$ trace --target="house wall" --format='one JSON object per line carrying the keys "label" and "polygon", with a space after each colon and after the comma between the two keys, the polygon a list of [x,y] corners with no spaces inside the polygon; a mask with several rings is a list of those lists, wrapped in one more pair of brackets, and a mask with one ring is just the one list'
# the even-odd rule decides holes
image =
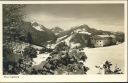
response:
{"label": "house wall", "polygon": [[104,45],[104,40],[96,40],[94,46],[97,47],[103,47]]}
{"label": "house wall", "polygon": [[91,44],[95,47],[99,47],[108,46],[112,44],[112,39],[108,37],[108,38],[95,39],[91,39]]}
{"label": "house wall", "polygon": [[107,46],[112,45],[112,38],[110,37],[108,37],[104,39],[104,46]]}

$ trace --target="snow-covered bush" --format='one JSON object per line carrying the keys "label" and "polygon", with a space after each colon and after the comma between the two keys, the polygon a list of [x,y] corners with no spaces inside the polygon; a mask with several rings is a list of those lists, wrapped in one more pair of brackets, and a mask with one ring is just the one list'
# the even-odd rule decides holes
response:
{"label": "snow-covered bush", "polygon": [[31,74],[32,69],[32,65],[33,59],[29,57],[22,57],[19,61],[18,66],[19,64],[19,69],[21,74]]}
{"label": "snow-covered bush", "polygon": [[25,48],[23,54],[24,57],[36,58],[37,57],[37,53],[36,49],[30,46],[29,46]]}
{"label": "snow-covered bush", "polygon": [[53,51],[53,49],[44,47],[38,52],[41,54],[47,52],[49,53]]}
{"label": "snow-covered bush", "polygon": [[65,51],[69,50],[69,46],[64,42],[59,42],[61,43],[57,44],[54,50],[57,51]]}
{"label": "snow-covered bush", "polygon": [[98,74],[101,74],[101,72],[99,71],[104,70],[104,74],[123,74],[122,70],[118,67],[117,68],[117,64],[113,70],[112,68],[113,64],[109,61],[105,61],[105,62],[101,67],[99,66],[94,66],[99,69],[99,70]]}
{"label": "snow-covered bush", "polygon": [[103,69],[106,71],[103,73],[108,74],[122,74],[122,72],[120,68],[119,67],[115,67],[115,69],[113,71],[111,68],[113,64],[111,62],[107,61],[103,64]]}
{"label": "snow-covered bush", "polygon": [[20,73],[25,74],[31,74],[32,70],[33,58],[36,58],[37,57],[37,53],[36,49],[30,46],[29,46],[25,48],[23,54],[22,58],[20,58],[18,65],[19,65]]}
{"label": "snow-covered bush", "polygon": [[[39,63],[38,68],[40,69],[34,68],[32,72],[34,74],[60,74],[58,75],[63,74],[69,74],[67,75],[72,74],[70,75],[75,74],[73,75],[78,74],[87,74],[87,71],[90,69],[84,65],[85,60],[86,62],[87,57],[84,52],[82,52],[76,49],[73,49],[73,50],[69,48],[66,44],[67,43],[62,43],[56,46],[56,50],[49,54],[51,55],[46,59],[45,63],[44,60],[40,65]],[[63,45],[64,47],[64,48],[62,47]]]}

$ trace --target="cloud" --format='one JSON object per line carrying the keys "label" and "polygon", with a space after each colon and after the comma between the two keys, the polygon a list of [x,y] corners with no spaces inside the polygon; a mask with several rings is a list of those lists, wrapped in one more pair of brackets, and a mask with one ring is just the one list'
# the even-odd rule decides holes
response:
{"label": "cloud", "polygon": [[124,18],[123,13],[124,15],[123,5],[121,4],[96,4],[98,5],[86,4],[87,5],[83,4],[53,4],[37,5],[33,4],[35,5],[27,5],[26,9],[25,10],[28,16],[27,20],[33,20],[33,19],[38,22],[49,28],[51,28],[57,26],[58,26],[64,29],[70,29],[71,27],[83,24],[86,24],[91,27],[98,29],[110,31],[124,31],[124,27],[123,22]]}

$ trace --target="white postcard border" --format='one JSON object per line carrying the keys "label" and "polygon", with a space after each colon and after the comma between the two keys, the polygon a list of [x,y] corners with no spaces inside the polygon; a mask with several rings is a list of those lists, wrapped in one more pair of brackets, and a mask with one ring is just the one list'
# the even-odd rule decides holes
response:
{"label": "white postcard border", "polygon": [[[0,82],[126,82],[127,80],[127,1],[4,1],[0,2]],[[125,55],[124,55],[125,57],[125,74],[119,75],[2,75],[3,71],[2,73],[2,38],[3,40],[2,35],[2,4],[124,4],[125,13],[124,17],[125,33],[125,47],[124,45],[125,49],[124,51]]]}

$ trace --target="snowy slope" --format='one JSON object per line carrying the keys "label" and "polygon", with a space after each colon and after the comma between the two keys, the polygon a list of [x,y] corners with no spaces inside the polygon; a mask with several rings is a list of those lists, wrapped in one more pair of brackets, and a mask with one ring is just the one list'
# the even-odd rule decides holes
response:
{"label": "snowy slope", "polygon": [[33,58],[33,62],[34,60],[33,65],[34,67],[34,65],[38,65],[43,61],[47,61],[45,60],[49,57],[49,53],[42,53],[44,54],[39,54],[38,53],[37,58]]}
{"label": "snowy slope", "polygon": [[87,56],[88,57],[86,63],[84,64],[90,68],[90,71],[89,69],[88,74],[94,74],[98,73],[98,69],[95,68],[95,66],[102,66],[102,65],[106,60],[111,61],[114,67],[115,67],[116,63],[122,70],[123,72],[124,70],[124,44],[125,43],[113,46],[106,47],[94,48],[85,48],[84,51]]}
{"label": "snowy slope", "polygon": [[76,33],[80,33],[90,35],[92,34],[86,31],[88,30],[84,29],[78,29],[73,31]]}
{"label": "snowy slope", "polygon": [[40,31],[44,31],[42,27],[40,26],[33,26],[36,30]]}
{"label": "snowy slope", "polygon": [[[103,63],[107,60],[112,62],[113,66],[113,69],[116,65],[116,63],[118,67],[119,66],[122,70],[124,73],[124,44],[125,43],[113,46],[106,47],[94,48],[84,48],[83,53],[84,51],[87,56],[88,57],[85,63],[85,66],[89,67],[89,72],[88,70],[87,74],[96,74],[100,71],[94,66],[101,66],[102,68]],[[33,61],[33,66],[35,65],[39,65],[41,62],[46,60],[49,55],[49,53],[45,53],[41,54],[38,54],[36,59],[35,57],[33,60],[34,62]],[[70,38],[70,37],[66,40],[66,42],[70,42],[68,41]],[[103,70],[101,72],[103,75]]]}
{"label": "snowy slope", "polygon": [[33,28],[34,28],[39,31],[44,31],[43,28],[43,26],[39,24],[38,23],[33,21],[34,22],[31,22]]}
{"label": "snowy slope", "polygon": [[70,41],[74,35],[73,34],[71,35],[66,35],[57,39],[57,43],[62,42],[66,42],[66,44],[72,48],[77,47],[75,46],[80,46],[80,43],[78,43],[70,42]]}
{"label": "snowy slope", "polygon": [[[92,34],[86,31],[86,29],[77,29],[72,31],[70,34],[70,35],[68,34],[68,35],[63,36],[57,39],[57,43],[59,43],[59,42],[66,42],[68,46],[70,46],[72,48],[76,47],[76,46],[78,47],[81,46],[81,43],[74,43],[74,42],[71,42],[71,39],[73,39],[73,36],[74,38],[77,38],[76,34],[82,34],[82,35],[85,35],[86,34],[86,35],[91,35]],[[79,39],[79,38],[78,39]],[[78,40],[79,41],[79,40]]]}

